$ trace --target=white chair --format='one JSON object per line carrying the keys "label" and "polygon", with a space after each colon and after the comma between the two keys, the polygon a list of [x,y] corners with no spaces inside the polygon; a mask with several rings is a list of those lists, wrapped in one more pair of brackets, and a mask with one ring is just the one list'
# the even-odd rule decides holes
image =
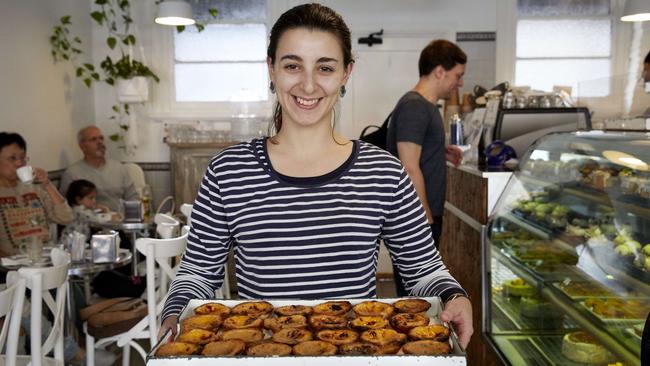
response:
{"label": "white chair", "polygon": [[177,219],[170,215],[161,213],[157,213],[154,218],[154,222],[156,223],[156,230],[160,238],[164,239],[168,239],[177,236],[180,230],[181,223]]}
{"label": "white chair", "polygon": [[5,349],[5,354],[0,356],[0,364],[8,366],[16,366],[17,354],[20,326],[25,296],[25,280],[22,278],[18,278],[12,283],[7,283],[8,287],[4,290],[0,292],[0,317],[3,317],[4,319],[0,333],[0,350]]}
{"label": "white chair", "polygon": [[[215,291],[215,298],[230,299],[230,291],[228,269],[227,261],[224,265],[224,277],[222,287]],[[185,203],[180,206],[181,213],[187,217],[187,223],[186,221],[187,226],[191,226],[191,216],[193,205],[191,204]]]}
{"label": "white chair", "polygon": [[[168,291],[169,284],[176,274],[178,265],[172,268],[170,261],[185,252],[188,230],[184,228],[181,236],[169,239],[163,239],[143,238],[137,239],[135,244],[138,251],[146,256],[146,279],[147,283],[146,292],[148,315],[127,331],[111,337],[102,338],[97,340],[86,332],[86,346],[87,366],[92,366],[96,363],[94,358],[95,348],[114,342],[122,349],[122,366],[128,366],[130,359],[130,350],[132,346],[146,361],[147,351],[135,340],[142,339],[149,339],[151,348],[157,343],[157,337],[159,317]],[[156,264],[158,264],[160,271],[156,271]]]}
{"label": "white chair", "polygon": [[140,166],[134,163],[130,162],[126,162],[122,164],[124,164],[131,179],[133,181],[134,187],[140,197],[142,197],[143,190],[146,185],[146,182],[144,172]]}
{"label": "white chair", "polygon": [[[31,358],[31,366],[54,365],[64,365],[64,320],[68,287],[68,269],[70,262],[70,256],[54,248],[52,252],[53,267],[23,267],[18,270],[18,274],[26,281],[26,288],[31,289],[30,330],[30,342],[31,356],[17,356],[18,364],[28,364]],[[53,323],[50,332],[42,343],[42,317],[43,303],[47,305],[47,310],[53,315]],[[54,357],[44,357],[53,349]],[[8,281],[11,282],[10,277],[8,273]],[[54,291],[54,298],[50,291]]]}

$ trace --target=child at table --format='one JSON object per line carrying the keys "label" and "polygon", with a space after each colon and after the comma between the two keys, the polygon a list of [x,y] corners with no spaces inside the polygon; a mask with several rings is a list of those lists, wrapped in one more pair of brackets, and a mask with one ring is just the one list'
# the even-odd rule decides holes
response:
{"label": "child at table", "polygon": [[121,221],[122,218],[120,214],[115,212],[111,212],[106,206],[96,203],[97,189],[94,183],[81,179],[71,182],[66,193],[66,198],[69,204],[73,209],[76,218],[80,217],[85,221],[95,221],[99,222],[104,221]]}

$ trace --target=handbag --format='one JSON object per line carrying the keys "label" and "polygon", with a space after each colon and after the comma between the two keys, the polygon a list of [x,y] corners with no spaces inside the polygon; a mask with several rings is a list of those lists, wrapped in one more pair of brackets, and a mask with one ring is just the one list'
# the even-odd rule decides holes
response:
{"label": "handbag", "polygon": [[[365,127],[362,131],[360,135],[360,140],[367,142],[376,146],[382,149],[386,150],[386,145],[388,126],[392,113],[384,120],[381,126],[371,125]],[[376,130],[372,132],[368,133],[368,129],[369,130],[376,127]]]}
{"label": "handbag", "polygon": [[82,320],[87,320],[87,330],[89,334],[96,338],[104,338],[113,336],[127,331],[131,328],[147,315],[148,310],[146,302],[140,298],[122,297],[120,298],[108,299],[81,309],[79,313]]}

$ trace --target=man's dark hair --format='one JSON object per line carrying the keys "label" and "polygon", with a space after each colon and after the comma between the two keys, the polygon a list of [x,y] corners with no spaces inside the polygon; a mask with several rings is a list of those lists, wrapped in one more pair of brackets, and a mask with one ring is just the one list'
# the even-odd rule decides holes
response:
{"label": "man's dark hair", "polygon": [[644,63],[646,63],[650,64],[650,53],[649,51],[644,60]]}
{"label": "man's dark hair", "polygon": [[448,71],[455,67],[458,64],[464,65],[467,61],[467,55],[456,45],[449,41],[440,39],[430,42],[421,52],[419,60],[419,76],[421,77],[430,74],[439,64]]}
{"label": "man's dark hair", "polygon": [[7,132],[0,132],[0,151],[5,147],[13,144],[17,144],[21,149],[26,151],[26,143],[24,139],[21,135],[17,133]]}

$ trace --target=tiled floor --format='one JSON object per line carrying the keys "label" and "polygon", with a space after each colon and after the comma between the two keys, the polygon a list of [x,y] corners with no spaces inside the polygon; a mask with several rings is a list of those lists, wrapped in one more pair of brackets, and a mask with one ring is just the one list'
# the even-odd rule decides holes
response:
{"label": "tiled floor", "polygon": [[[377,290],[378,298],[390,298],[396,296],[394,282],[391,276],[380,276],[377,281]],[[131,356],[130,365],[135,366],[144,366],[145,362],[141,358],[135,350],[131,350]],[[117,357],[119,358],[110,366],[121,366],[122,362],[121,357]],[[120,348],[112,347],[108,350],[115,352],[116,354],[120,354]],[[145,350],[149,349],[148,341],[142,341],[142,345]]]}

